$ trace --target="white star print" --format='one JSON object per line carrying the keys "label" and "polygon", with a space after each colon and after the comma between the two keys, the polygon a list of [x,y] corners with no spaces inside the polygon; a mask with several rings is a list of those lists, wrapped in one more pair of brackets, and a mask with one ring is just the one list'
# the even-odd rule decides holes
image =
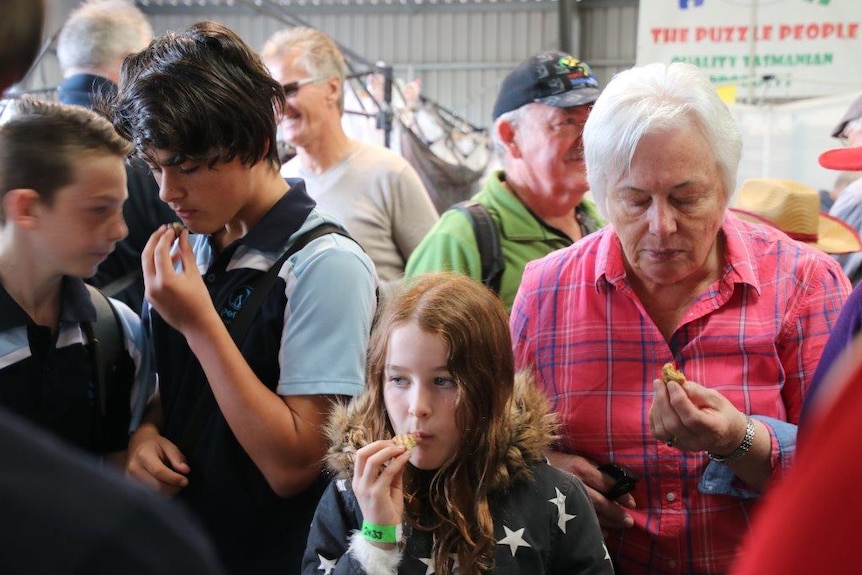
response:
{"label": "white star print", "polygon": [[503,527],[507,535],[502,539],[498,541],[498,545],[509,545],[513,558],[515,555],[518,547],[524,546],[528,548],[531,547],[523,538],[523,534],[526,528],[522,528],[514,532],[504,525]]}
{"label": "white star print", "polygon": [[431,558],[419,558],[419,561],[426,565],[426,570],[425,575],[435,575],[436,571]]}
{"label": "white star print", "polygon": [[323,555],[317,554],[320,561],[320,565],[317,569],[324,572],[324,575],[329,575],[334,569],[338,561],[338,559],[329,560],[322,556]]}
{"label": "white star print", "polygon": [[558,526],[564,534],[566,532],[566,523],[577,516],[566,513],[565,506],[566,496],[562,494],[559,489],[555,487],[556,497],[552,499],[548,500],[548,502],[553,504],[557,507],[558,513]]}
{"label": "white star print", "polygon": [[603,541],[602,546],[605,552],[605,556],[602,558],[605,560],[611,561],[611,556],[610,558],[609,552],[606,546]]}
{"label": "white star print", "polygon": [[560,508],[564,508],[566,498],[559,489],[555,487],[556,497],[552,499],[548,500],[548,502],[553,504]]}

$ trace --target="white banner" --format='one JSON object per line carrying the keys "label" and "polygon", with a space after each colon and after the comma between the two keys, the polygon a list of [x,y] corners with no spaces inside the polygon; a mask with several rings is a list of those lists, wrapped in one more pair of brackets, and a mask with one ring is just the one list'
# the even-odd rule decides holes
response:
{"label": "white banner", "polygon": [[716,85],[737,86],[737,97],[753,101],[763,98],[799,98],[840,93],[862,88],[862,0],[640,0],[637,57],[637,63],[687,61],[706,70]]}

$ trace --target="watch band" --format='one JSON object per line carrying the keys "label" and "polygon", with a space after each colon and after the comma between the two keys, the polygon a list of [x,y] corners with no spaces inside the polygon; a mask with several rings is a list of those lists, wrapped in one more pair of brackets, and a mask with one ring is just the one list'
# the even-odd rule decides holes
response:
{"label": "watch band", "polygon": [[753,443],[755,432],[755,427],[753,419],[747,415],[746,429],[744,437],[739,446],[731,453],[725,456],[718,455],[708,451],[707,454],[710,460],[724,464],[735,462],[747,454]]}

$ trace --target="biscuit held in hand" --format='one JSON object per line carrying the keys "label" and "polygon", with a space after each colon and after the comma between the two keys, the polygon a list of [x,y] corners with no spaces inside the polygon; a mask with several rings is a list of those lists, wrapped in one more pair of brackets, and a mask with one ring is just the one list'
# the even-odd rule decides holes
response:
{"label": "biscuit held in hand", "polygon": [[661,379],[666,384],[671,381],[673,381],[681,385],[684,385],[686,381],[685,375],[680,371],[676,369],[672,363],[667,363],[663,365],[661,372]]}
{"label": "biscuit held in hand", "polygon": [[400,434],[393,437],[393,441],[395,444],[403,447],[409,451],[416,446],[417,442],[416,436],[410,432],[405,434]]}

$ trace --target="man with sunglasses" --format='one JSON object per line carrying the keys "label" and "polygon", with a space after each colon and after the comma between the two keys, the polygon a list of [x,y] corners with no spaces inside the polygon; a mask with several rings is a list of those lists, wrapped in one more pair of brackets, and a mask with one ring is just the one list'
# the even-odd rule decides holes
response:
{"label": "man with sunglasses", "polygon": [[401,277],[409,256],[438,219],[436,210],[417,173],[404,158],[385,148],[350,139],[343,130],[341,120],[344,108],[344,84],[346,72],[344,57],[332,39],[322,32],[311,28],[295,27],[278,32],[267,41],[262,52],[262,59],[275,79],[284,85],[287,99],[280,125],[283,135],[296,149],[297,155],[282,167],[282,176],[304,178],[309,194],[321,209],[339,218],[374,262],[381,284],[383,298]]}

